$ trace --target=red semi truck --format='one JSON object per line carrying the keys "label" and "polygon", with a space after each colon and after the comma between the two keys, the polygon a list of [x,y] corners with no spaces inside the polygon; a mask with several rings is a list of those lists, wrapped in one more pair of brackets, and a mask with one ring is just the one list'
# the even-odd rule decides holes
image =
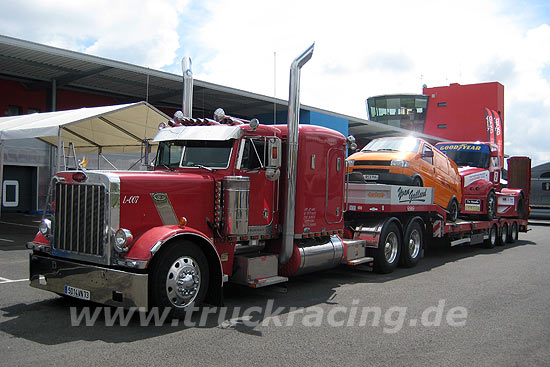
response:
{"label": "red semi truck", "polygon": [[[222,304],[224,283],[229,281],[252,287],[260,287],[287,281],[288,277],[338,266],[368,264],[379,272],[391,272],[399,263],[412,267],[421,259],[426,241],[443,237],[454,244],[487,242],[489,246],[517,239],[518,231],[527,231],[526,218],[496,218],[490,221],[463,221],[447,224],[445,211],[433,204],[432,188],[349,183],[346,179],[346,150],[354,141],[333,130],[311,125],[299,125],[299,76],[301,67],[312,57],[313,45],[292,63],[288,125],[262,125],[256,120],[244,121],[217,111],[214,119],[197,119],[190,116],[191,107],[192,75],[189,69],[184,72],[184,113],[177,113],[167,126],[162,126],[154,140],[159,144],[153,172],[65,171],[54,175],[50,191],[51,214],[44,217],[34,240],[30,243],[30,286],[107,305],[129,307],[171,307],[175,315],[182,315],[189,306],[203,303]],[[521,178],[523,166],[509,169],[512,176]]]}

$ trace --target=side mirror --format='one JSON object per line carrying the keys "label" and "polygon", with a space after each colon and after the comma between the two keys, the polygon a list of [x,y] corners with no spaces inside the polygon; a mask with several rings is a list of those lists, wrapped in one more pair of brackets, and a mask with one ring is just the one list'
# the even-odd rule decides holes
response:
{"label": "side mirror", "polygon": [[280,139],[276,137],[270,137],[268,141],[268,151],[267,168],[279,168],[281,165],[282,157],[282,144]]}
{"label": "side mirror", "polygon": [[426,158],[433,158],[434,154],[433,151],[429,150],[430,151],[426,151],[421,154],[421,157]]}

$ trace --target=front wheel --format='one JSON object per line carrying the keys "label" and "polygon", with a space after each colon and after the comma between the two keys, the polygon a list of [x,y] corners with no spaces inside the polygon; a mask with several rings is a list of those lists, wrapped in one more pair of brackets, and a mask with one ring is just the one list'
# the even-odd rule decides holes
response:
{"label": "front wheel", "polygon": [[204,254],[197,245],[189,241],[182,241],[175,244],[170,248],[158,255],[159,257],[153,266],[150,282],[150,293],[152,305],[162,308],[170,306],[172,315],[176,317],[183,317],[187,309],[192,306],[200,306],[204,300],[208,288],[209,276],[208,262]]}
{"label": "front wheel", "polygon": [[374,261],[374,270],[378,273],[383,273],[383,274],[392,272],[398,264],[402,240],[399,228],[394,222],[385,224],[379,240],[378,247],[375,252]]}
{"label": "front wheel", "polygon": [[492,190],[488,195],[486,201],[486,219],[490,221],[491,220],[493,220],[496,216],[496,198],[495,194]]}

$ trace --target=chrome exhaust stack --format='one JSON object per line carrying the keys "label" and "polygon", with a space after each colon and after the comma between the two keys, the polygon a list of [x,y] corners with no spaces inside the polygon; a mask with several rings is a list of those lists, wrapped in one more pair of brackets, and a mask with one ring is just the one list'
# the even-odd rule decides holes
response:
{"label": "chrome exhaust stack", "polygon": [[182,110],[184,117],[192,118],[193,90],[193,74],[191,69],[192,63],[190,57],[184,57],[182,60],[183,82],[183,93]]}
{"label": "chrome exhaust stack", "polygon": [[295,202],[296,192],[296,176],[298,152],[299,119],[300,105],[300,100],[299,96],[300,88],[300,71],[304,64],[310,60],[313,53],[314,43],[309,48],[294,60],[291,66],[290,71],[288,114],[288,124],[287,175],[287,179],[285,187],[286,197],[286,207],[284,215],[284,219],[282,244],[279,259],[279,264],[286,264],[292,256],[294,243]]}

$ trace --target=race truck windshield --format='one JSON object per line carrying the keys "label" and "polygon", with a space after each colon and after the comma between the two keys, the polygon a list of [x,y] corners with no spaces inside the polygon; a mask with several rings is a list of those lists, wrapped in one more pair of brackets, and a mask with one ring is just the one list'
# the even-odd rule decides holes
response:
{"label": "race truck windshield", "polygon": [[409,152],[417,152],[419,148],[420,143],[418,139],[410,137],[405,137],[401,138],[385,138],[377,139],[373,140],[364,147],[361,151],[364,152],[388,151]]}
{"label": "race truck windshield", "polygon": [[460,167],[464,167],[469,166],[469,167],[488,168],[490,161],[490,149],[487,145],[481,144],[437,144],[436,147],[445,154]]}
{"label": "race truck windshield", "polygon": [[215,169],[223,169],[228,167],[234,140],[218,141],[170,141],[160,142],[156,162],[156,167],[174,168],[179,167],[203,167]]}

